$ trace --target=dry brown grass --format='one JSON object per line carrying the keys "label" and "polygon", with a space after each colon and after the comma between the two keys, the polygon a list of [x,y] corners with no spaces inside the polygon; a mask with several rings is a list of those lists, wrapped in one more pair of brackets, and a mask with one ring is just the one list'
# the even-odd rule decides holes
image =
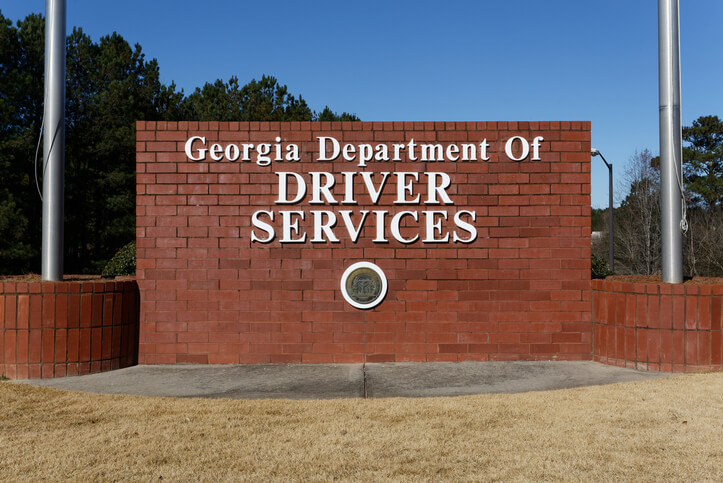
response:
{"label": "dry brown grass", "polygon": [[7,383],[0,383],[0,480],[212,480],[421,480],[624,480],[647,481],[678,480],[723,481],[723,374],[705,374],[605,386],[511,395],[486,395],[451,398],[304,401],[177,399],[83,394]]}

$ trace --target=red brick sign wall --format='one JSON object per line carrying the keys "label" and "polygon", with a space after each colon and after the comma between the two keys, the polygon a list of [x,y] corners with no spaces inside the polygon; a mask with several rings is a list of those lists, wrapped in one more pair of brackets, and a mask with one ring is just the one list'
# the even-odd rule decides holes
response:
{"label": "red brick sign wall", "polygon": [[[137,274],[141,297],[139,362],[148,364],[192,362],[209,363],[435,361],[551,359],[591,359],[590,204],[590,124],[586,122],[392,122],[297,123],[141,122],[137,123]],[[346,302],[339,285],[346,268],[361,260],[380,266],[389,284],[381,304],[362,311]]]}

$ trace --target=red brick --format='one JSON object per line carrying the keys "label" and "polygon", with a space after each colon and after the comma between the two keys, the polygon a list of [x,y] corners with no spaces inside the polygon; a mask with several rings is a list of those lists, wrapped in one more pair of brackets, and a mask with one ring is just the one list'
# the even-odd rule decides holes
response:
{"label": "red brick", "polygon": [[[28,330],[18,330],[16,336],[16,348],[17,346],[16,359],[19,364],[26,364],[30,361],[28,360],[29,352],[29,334]],[[3,358],[0,353],[0,363]],[[0,342],[2,345],[5,342]]]}
{"label": "red brick", "polygon": [[697,333],[698,339],[698,357],[697,364],[704,367],[711,365],[711,361],[712,351],[711,344],[712,340],[711,333],[706,331],[701,331]]}
{"label": "red brick", "polygon": [[28,295],[18,295],[17,300],[16,327],[19,329],[27,329],[29,326],[29,309],[30,301]]}
{"label": "red brick", "polygon": [[686,296],[685,299],[686,306],[685,311],[685,329],[696,329],[698,324],[698,296]]}
{"label": "red brick", "polygon": [[[636,348],[636,362],[647,363],[648,361],[648,353],[647,334],[649,331],[649,329],[637,329],[635,333],[636,341],[635,340]],[[621,354],[621,358],[625,356]]]}
{"label": "red brick", "polygon": [[17,327],[17,296],[11,295],[4,295],[4,326],[2,326],[6,329],[13,329]]}
{"label": "red brick", "polygon": [[666,364],[672,364],[673,358],[673,331],[669,330],[660,330],[660,343],[659,347],[660,353],[660,362]]}
{"label": "red brick", "polygon": [[[684,331],[678,330],[673,330],[672,333],[673,340],[671,354],[672,352],[672,363],[674,367],[677,366],[683,367],[685,360],[686,347],[685,340],[685,335]],[[680,372],[680,367],[679,369],[674,372]]]}
{"label": "red brick", "polygon": [[[579,280],[588,275],[589,237],[586,233],[589,199],[580,186],[589,183],[589,124],[575,123],[576,129],[587,129],[563,140],[562,131],[545,131],[546,139],[565,149],[576,147],[577,151],[565,152],[564,167],[560,153],[545,152],[546,161],[538,165],[544,169],[525,170],[528,162],[510,163],[494,151],[490,163],[453,163],[434,165],[437,170],[449,169],[454,181],[448,192],[458,205],[479,202],[477,223],[480,237],[472,246],[402,246],[374,244],[362,239],[358,245],[312,245],[253,247],[244,237],[256,206],[227,212],[210,210],[203,204],[223,202],[228,207],[238,204],[272,207],[276,177],[252,163],[243,165],[247,173],[238,173],[239,164],[183,164],[181,155],[178,167],[158,168],[154,164],[173,164],[175,156],[164,139],[182,141],[187,134],[169,130],[174,123],[144,123],[148,140],[141,145],[149,153],[138,158],[149,165],[139,168],[139,182],[171,186],[156,189],[169,195],[139,197],[139,207],[150,210],[174,208],[174,212],[147,214],[157,218],[146,227],[189,227],[189,231],[163,235],[147,229],[142,233],[145,246],[139,249],[139,277],[155,283],[163,281],[154,270],[168,269],[167,280],[190,280],[184,290],[144,286],[144,319],[162,323],[186,323],[235,314],[245,321],[315,321],[313,328],[303,327],[302,339],[318,350],[338,350],[333,341],[358,341],[361,333],[366,343],[346,342],[340,350],[350,354],[293,356],[294,362],[358,361],[356,350],[368,353],[366,360],[461,360],[434,353],[419,356],[409,351],[435,351],[446,345],[457,348],[455,338],[465,327],[445,328],[419,325],[408,329],[397,339],[406,343],[376,347],[374,334],[362,328],[344,335],[334,335],[336,321],[397,322],[411,327],[433,321],[439,324],[489,320],[490,312],[498,319],[517,323],[525,312],[532,322],[555,320],[583,323],[590,320],[589,286],[570,289],[564,303],[527,313],[531,300],[550,301],[550,296],[540,299],[520,295],[529,290],[555,290],[561,279]],[[572,128],[573,123],[334,123],[324,124],[342,139],[373,140],[376,127],[380,139],[429,141],[478,139],[466,129],[479,129],[494,143],[512,133],[499,134],[495,129]],[[358,312],[347,307],[337,286],[344,259],[355,260],[374,257],[387,273],[390,290],[384,303],[371,312]],[[505,287],[505,294],[469,287],[470,280],[524,282],[539,281],[539,287]],[[241,141],[248,133],[233,131],[234,123],[178,123],[187,126],[218,129],[217,138]],[[292,122],[293,130],[303,126],[304,131],[292,131],[282,137],[309,143],[308,151],[315,152],[314,124]],[[489,349],[514,351],[504,357],[530,356],[528,344],[519,344],[519,334],[511,334],[512,339],[499,338],[502,343],[519,345],[500,348],[494,342]],[[314,260],[312,267],[293,266],[294,273],[282,274],[277,266],[257,264],[264,260]],[[290,362],[292,358],[260,353],[252,357],[230,357],[230,362]],[[221,266],[211,251],[222,247],[238,250],[223,258],[237,260],[234,267]],[[330,170],[331,164],[302,162],[294,165],[295,170]],[[222,300],[215,295],[222,285],[244,291],[240,301],[231,291]],[[370,165],[369,169],[396,171],[410,168],[406,165]],[[551,160],[568,173],[578,173],[566,180],[558,173],[550,173]],[[272,123],[240,123],[247,129],[271,129]],[[531,267],[530,261],[543,261],[554,255],[555,265]],[[277,351],[279,347],[259,341],[253,350]],[[558,211],[555,219],[537,220],[548,215],[563,201],[570,204]],[[526,218],[518,220],[518,206],[501,207],[496,204],[524,205]],[[554,232],[548,225],[562,220],[570,225]],[[393,189],[384,190],[383,203],[393,203]],[[549,341],[549,328],[540,327],[543,335],[534,341]],[[540,237],[537,247],[520,236]],[[161,325],[143,324],[144,335],[148,329],[161,330]],[[581,342],[569,342],[564,351],[574,351]],[[267,131],[252,134],[260,139],[271,139]],[[164,218],[177,216],[173,225],[163,225]],[[579,237],[575,243],[560,244],[569,237]],[[211,325],[204,332],[211,335],[219,329]],[[551,184],[561,194],[549,196]],[[237,334],[256,329],[242,326]],[[438,338],[426,348],[422,341]],[[308,232],[310,219],[300,224]],[[217,279],[221,284],[199,285]],[[488,302],[496,304],[492,309],[481,306]],[[392,328],[388,333],[393,336],[402,332]],[[209,363],[214,351],[208,346]],[[149,193],[143,185],[137,192]],[[184,206],[191,201],[202,206]],[[179,242],[188,239],[187,249]],[[208,302],[221,300],[219,307]],[[498,190],[502,196],[488,196]],[[252,197],[235,193],[255,193]],[[245,288],[238,284],[244,276]],[[291,331],[287,340],[295,340]],[[190,230],[211,227],[206,231]]]}
{"label": "red brick", "polygon": [[723,312],[722,308],[723,304],[723,297],[717,296],[713,296],[711,299],[711,330],[721,330],[723,327]]}
{"label": "red brick", "polygon": [[716,365],[723,364],[723,337],[720,331],[711,331],[711,364]]}
{"label": "red brick", "polygon": [[80,333],[79,329],[69,329],[67,332],[67,362],[78,362],[79,358],[79,353]]}
{"label": "red brick", "polygon": [[52,329],[43,329],[42,334],[42,363],[51,363],[54,361],[55,341],[55,331]]}
{"label": "red brick", "polygon": [[685,352],[684,363],[687,365],[696,365],[698,362],[698,341],[697,332],[693,331],[685,332]]}
{"label": "red brick", "polygon": [[656,330],[647,330],[647,349],[648,363],[660,363],[660,332]]}
{"label": "red brick", "polygon": [[634,297],[635,301],[635,316],[634,325],[638,327],[649,327],[648,319],[648,315],[649,309],[647,303],[647,296],[643,295],[638,295],[632,296],[632,295],[628,297]]}
{"label": "red brick", "polygon": [[79,336],[79,362],[86,362],[90,361],[91,357],[91,328],[81,328]]}
{"label": "red brick", "polygon": [[624,335],[625,339],[625,351],[624,356],[625,360],[633,362],[633,361],[637,361],[636,353],[637,355],[637,346],[636,333],[638,329],[630,327],[626,327]]}
{"label": "red brick", "polygon": [[[672,297],[673,301],[673,314],[672,312],[673,329],[678,330],[682,330],[685,326],[686,320],[685,297],[675,295]],[[675,286],[672,288],[675,290]]]}
{"label": "red brick", "polygon": [[4,357],[3,361],[7,364],[15,364],[17,361],[17,331],[9,331],[4,331],[4,346],[3,351]]}
{"label": "red brick", "polygon": [[625,346],[626,339],[625,338],[625,327],[615,327],[615,358],[619,360],[624,360],[626,351]]}
{"label": "red brick", "polygon": [[703,330],[711,330],[711,298],[707,296],[702,296],[698,298],[697,328]]}
{"label": "red brick", "polygon": [[[625,321],[624,325],[630,327],[634,327],[638,325],[645,327],[645,325],[640,323],[638,315],[636,309],[644,312],[646,307],[642,306],[638,309],[636,305],[636,300],[634,295],[630,294],[625,294]],[[623,325],[618,322],[618,324]]]}

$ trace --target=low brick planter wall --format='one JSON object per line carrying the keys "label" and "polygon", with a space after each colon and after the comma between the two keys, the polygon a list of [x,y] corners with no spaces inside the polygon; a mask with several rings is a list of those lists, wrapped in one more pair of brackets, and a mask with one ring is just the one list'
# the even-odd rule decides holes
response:
{"label": "low brick planter wall", "polygon": [[0,372],[10,379],[49,378],[108,371],[136,364],[138,356],[139,291],[136,281],[105,281],[91,280],[59,282],[0,282]]}
{"label": "low brick planter wall", "polygon": [[592,284],[593,322],[593,360],[608,364],[639,369],[669,372],[694,372],[716,370],[723,370],[723,340],[721,336],[722,318],[723,284],[690,284],[636,283],[606,280],[594,280]]}

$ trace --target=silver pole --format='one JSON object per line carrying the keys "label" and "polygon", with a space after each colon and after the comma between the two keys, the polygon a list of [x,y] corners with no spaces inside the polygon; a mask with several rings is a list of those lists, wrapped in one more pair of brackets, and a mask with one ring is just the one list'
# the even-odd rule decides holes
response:
{"label": "silver pole", "polygon": [[42,280],[57,281],[63,279],[64,197],[65,102],[65,80],[66,4],[65,0],[46,0],[45,55],[45,92],[43,149],[44,155],[43,186],[42,251]]}
{"label": "silver pole", "polygon": [[659,107],[661,178],[661,225],[662,247],[662,282],[667,283],[683,283],[681,222],[682,218],[682,152],[680,66],[679,35],[679,0],[659,0]]}

